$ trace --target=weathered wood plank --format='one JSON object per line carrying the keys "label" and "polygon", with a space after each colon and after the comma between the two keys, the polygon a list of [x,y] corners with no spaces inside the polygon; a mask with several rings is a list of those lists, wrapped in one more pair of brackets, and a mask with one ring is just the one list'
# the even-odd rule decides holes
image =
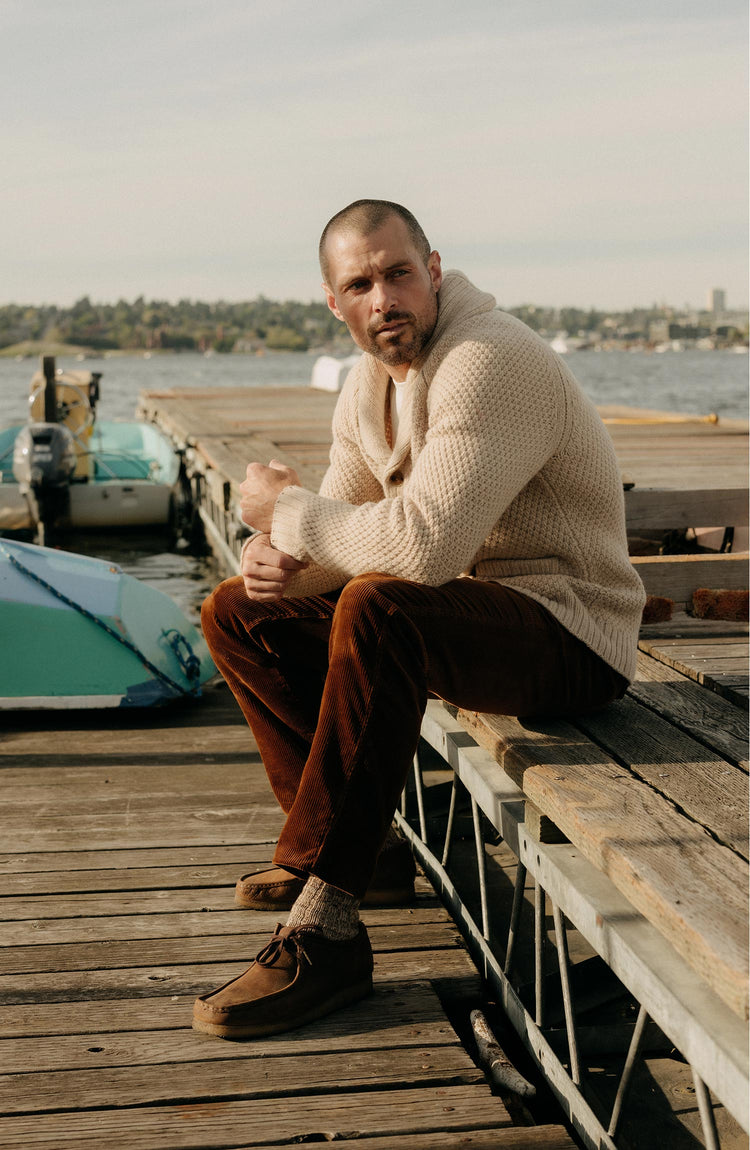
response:
{"label": "weathered wood plank", "polygon": [[606,751],[667,798],[692,819],[706,828],[722,843],[748,859],[750,855],[748,840],[750,813],[747,776],[739,769],[674,727],[669,721],[643,708],[633,698],[625,698],[613,704],[601,713],[576,720],[574,724]]}
{"label": "weathered wood plank", "polygon": [[[727,646],[733,647],[737,646],[746,653],[748,648],[748,624],[694,619],[695,630],[683,632],[682,624],[677,634],[666,633],[659,636],[651,635],[652,640],[658,638],[660,647],[669,648],[686,648],[698,650],[705,648],[715,648],[720,652]],[[721,629],[716,633],[712,630],[713,626]]]}
{"label": "weathered wood plank", "polygon": [[[139,964],[133,966],[79,967],[72,962],[73,969],[55,970],[50,959],[48,970],[3,974],[0,1006],[40,1003],[49,1001],[72,1002],[131,998],[152,998],[158,992],[166,995],[198,995],[218,986],[240,974],[258,948],[222,946],[223,938],[217,938],[215,951],[204,947],[202,957],[193,953],[201,948],[192,947],[177,940],[172,941],[173,960],[161,964],[141,963],[133,952],[142,948],[129,943],[131,958]],[[480,979],[467,953],[458,947],[432,950],[419,949],[419,940],[415,938],[415,949],[380,953],[375,959],[375,977],[378,982],[387,983],[426,979],[455,993],[480,994]],[[100,957],[104,960],[106,949],[104,943],[100,948]],[[187,962],[181,958],[188,951]]]}
{"label": "weathered wood plank", "polygon": [[432,987],[426,982],[376,984],[372,996],[296,1032],[240,1043],[215,1042],[197,1035],[190,1027],[193,998],[185,995],[158,999],[108,1001],[104,1003],[47,1003],[42,1006],[0,1007],[0,1035],[16,1035],[0,1039],[0,1067],[18,1072],[92,1068],[176,1062],[263,1058],[269,1056],[359,1049],[451,1045],[459,1042]]}
{"label": "weathered wood plank", "polygon": [[[484,1084],[484,1076],[460,1045],[430,1047],[423,1043],[415,1047],[390,1047],[330,1052],[318,1050],[310,1057],[298,1051],[291,1054],[233,1059],[161,1063],[156,1074],[153,1065],[108,1066],[104,1075],[99,1068],[0,1074],[0,1114],[39,1113],[71,1109],[80,1110],[114,1106],[146,1107],[155,1103],[178,1104],[186,1098],[243,1099],[283,1098],[285,1107],[296,1096],[322,1093],[331,1095],[360,1090]],[[192,1041],[201,1048],[214,1043],[203,1043],[196,1037]],[[228,1043],[220,1043],[225,1056]],[[244,1043],[246,1051],[253,1045]]]}
{"label": "weathered wood plank", "polygon": [[643,582],[648,594],[670,598],[677,603],[689,603],[695,590],[702,587],[720,589],[748,589],[748,553],[671,555],[667,556],[634,556],[631,560]]}
{"label": "weathered wood plank", "polygon": [[702,619],[693,616],[678,608],[673,613],[673,617],[669,620],[651,624],[642,624],[640,629],[639,646],[659,639],[706,638],[711,642],[718,636],[748,639],[748,624],[735,621]]}
{"label": "weathered wood plank", "polygon": [[175,391],[172,396],[153,397],[143,393],[139,399],[139,412],[184,443],[193,444],[200,438],[208,436],[226,437],[233,434],[244,437],[250,432],[270,422],[280,426],[288,437],[290,427],[297,423],[304,427],[316,421],[329,429],[337,396],[310,388],[290,387],[217,389],[213,394]]}
{"label": "weathered wood plank", "polygon": [[[7,850],[0,854],[0,875],[7,876],[3,883],[3,890],[12,893],[10,882],[56,882],[57,873],[63,874],[65,883],[77,883],[76,874],[80,875],[83,886],[69,885],[60,889],[108,889],[111,877],[115,881],[131,872],[137,885],[139,874],[174,872],[174,877],[211,872],[211,868],[231,864],[241,866],[246,862],[259,867],[271,856],[274,840],[270,835],[266,843],[248,844],[213,844],[206,846],[153,847],[149,848],[76,850],[70,851],[13,852]],[[96,886],[89,886],[89,874]]]}
{"label": "weathered wood plank", "polygon": [[[410,1133],[399,1140],[399,1150],[575,1150],[575,1144],[562,1126],[545,1125],[533,1127],[517,1127],[478,1131],[463,1131],[459,1133],[441,1133],[419,1134]],[[392,1136],[336,1140],[337,1150],[394,1150]],[[256,1150],[278,1150],[277,1146],[256,1147]]]}
{"label": "weathered wood plank", "polygon": [[[108,941],[138,937],[159,938],[210,933],[243,934],[273,931],[280,915],[278,911],[252,911],[234,905],[234,883],[226,888],[197,888],[176,892],[167,888],[142,892],[93,892],[59,898],[53,895],[28,898],[0,898],[0,921],[2,925],[0,948],[32,940],[41,943],[84,941],[104,936]],[[383,926],[407,926],[418,928],[424,925],[451,922],[448,914],[434,898],[424,897],[411,906],[387,908],[362,908],[362,918],[368,924]]]}
{"label": "weathered wood plank", "polygon": [[718,680],[722,675],[729,674],[736,678],[741,673],[747,671],[747,659],[745,655],[733,657],[726,655],[712,657],[701,652],[689,653],[683,650],[680,654],[681,660],[688,666],[694,668],[698,673],[709,675]]}
{"label": "weathered wood plank", "polygon": [[728,669],[728,664],[714,658],[704,664],[699,657],[694,657],[694,652],[699,649],[694,638],[690,638],[683,641],[663,641],[658,638],[641,640],[639,646],[654,658],[678,670],[687,676],[729,699],[742,705],[744,700],[741,692],[747,692],[748,680],[747,660],[742,659],[741,674],[735,676]]}
{"label": "weathered wood plank", "polygon": [[[116,867],[90,870],[80,869],[64,869],[65,853],[49,852],[63,864],[45,871],[5,872],[3,884],[4,899],[0,904],[0,918],[16,916],[9,913],[10,899],[22,897],[28,907],[28,899],[32,896],[56,895],[59,900],[56,915],[63,916],[64,895],[80,893],[101,892],[100,899],[105,900],[104,892],[156,892],[169,889],[178,899],[181,892],[204,888],[233,886],[240,874],[270,867],[274,843],[264,843],[244,847],[226,848],[236,860],[219,863],[196,863],[192,866],[152,867]],[[11,861],[7,858],[4,862],[8,867]],[[176,905],[173,909],[187,909]]]}
{"label": "weathered wood plank", "polygon": [[95,821],[83,815],[79,818],[71,816],[61,825],[56,826],[53,813],[40,817],[39,825],[20,830],[13,837],[20,851],[76,849],[89,840],[96,849],[110,845],[115,848],[142,847],[173,844],[177,847],[190,843],[200,846],[223,841],[234,843],[241,841],[265,843],[275,828],[270,821],[274,815],[276,835],[281,829],[284,820],[277,811],[267,808],[263,810],[199,812],[186,812],[182,819],[177,813],[169,820],[163,812],[143,810],[124,828],[121,812],[105,812]]}
{"label": "weathered wood plank", "polygon": [[[45,1043],[49,1036],[73,1036],[76,1043],[82,1035],[92,1035],[99,1039],[104,1034],[116,1034],[122,1031],[142,1031],[147,1029],[155,1034],[162,1030],[176,1030],[187,1027],[193,1000],[193,994],[164,997],[110,998],[107,1002],[105,1015],[100,999],[84,1000],[56,1000],[52,992],[48,1001],[18,1003],[1,1001],[0,1010],[0,1040],[29,1040],[39,1038]],[[2,1063],[7,1067],[13,1063]]]}
{"label": "weathered wood plank", "polygon": [[[206,962],[221,956],[225,960],[250,961],[272,935],[279,917],[277,912],[244,912],[240,910],[188,914],[128,915],[104,918],[39,919],[3,925],[3,944],[0,948],[0,972],[73,971],[118,966],[159,965],[165,962]],[[452,922],[417,922],[416,929],[405,916],[402,922],[367,924],[374,953],[430,948],[452,948],[459,945],[459,936]],[[18,936],[27,938],[25,943],[4,942]]]}
{"label": "weathered wood plank", "polygon": [[492,1096],[487,1086],[473,1085],[298,1097],[281,1106],[276,1098],[218,1102],[192,1101],[186,1105],[85,1111],[79,1114],[22,1116],[0,1119],[0,1147],[49,1145],[51,1140],[66,1150],[88,1150],[108,1142],[122,1150],[152,1150],[156,1145],[198,1150],[207,1145],[256,1147],[263,1144],[331,1140],[361,1132],[399,1137],[414,1132],[475,1130],[511,1124],[501,1100]]}
{"label": "weathered wood plank", "polygon": [[[102,763],[89,768],[71,766],[49,767],[50,774],[35,770],[10,775],[4,816],[15,825],[11,841],[15,852],[77,850],[85,844],[94,849],[209,845],[218,843],[265,842],[279,833],[284,817],[268,787],[262,767],[236,764],[222,784],[223,767],[208,763],[198,768],[177,762],[163,763],[154,755],[153,767],[146,758],[146,765]],[[44,757],[46,764],[55,758],[51,747]]]}
{"label": "weathered wood plank", "polygon": [[732,1009],[745,1019],[748,1012],[747,897],[748,873],[746,864],[674,808],[567,723],[528,726],[502,716],[466,714],[461,715],[477,742],[486,747],[532,800],[672,944],[683,957]]}
{"label": "weathered wood plank", "polygon": [[[54,899],[54,917],[78,914],[85,905],[87,914],[122,914],[127,904],[137,907],[141,912],[159,907],[165,891],[170,891],[170,910],[193,910],[198,902],[197,891],[202,891],[201,906],[206,898],[211,909],[228,909],[233,903],[232,889],[241,874],[270,868],[273,843],[227,849],[227,854],[239,861],[221,864],[197,863],[191,867],[137,867],[88,870],[66,870],[63,865],[29,873],[5,873],[3,884],[4,895],[0,901],[0,920],[35,916],[46,917],[43,904],[30,907],[30,898],[49,896]],[[430,884],[418,874],[416,882],[419,906],[428,900],[431,906],[436,900]],[[66,855],[50,855],[63,862]],[[125,901],[117,903],[120,893]],[[67,900],[66,895],[76,896]]]}
{"label": "weathered wood plank", "polygon": [[748,510],[747,491],[740,488],[698,489],[693,490],[637,487],[624,492],[625,500],[626,523],[629,531],[716,526],[746,526],[748,522]]}
{"label": "weathered wood plank", "polygon": [[629,689],[630,696],[657,713],[725,758],[747,771],[748,729],[747,715],[722,696],[704,689],[696,682],[675,669],[639,651],[636,680]]}
{"label": "weathered wood plank", "polygon": [[685,658],[700,659],[719,664],[726,660],[743,660],[746,667],[748,658],[748,641],[734,641],[730,639],[717,640],[713,639],[697,638],[695,639],[668,643],[664,645],[679,650]]}
{"label": "weathered wood plank", "polygon": [[257,434],[245,435],[240,441],[215,437],[211,438],[201,436],[196,443],[196,448],[208,465],[230,482],[235,497],[239,496],[239,486],[245,479],[247,465],[252,462],[267,464],[273,458],[296,471],[303,485],[313,490],[318,489],[325,467],[315,466],[286,450],[278,443]]}

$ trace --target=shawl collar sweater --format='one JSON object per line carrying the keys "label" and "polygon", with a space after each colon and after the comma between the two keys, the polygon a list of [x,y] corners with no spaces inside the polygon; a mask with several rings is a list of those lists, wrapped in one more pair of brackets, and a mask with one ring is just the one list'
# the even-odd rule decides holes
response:
{"label": "shawl collar sweater", "polygon": [[496,308],[494,297],[475,288],[460,272],[448,272],[440,290],[438,319],[431,340],[409,370],[410,389],[392,448],[387,441],[385,414],[390,382],[387,367],[368,353],[350,370],[335,409],[330,464],[318,493],[292,485],[276,501],[271,536],[273,546],[307,563],[287,584],[288,596],[322,594],[365,572],[381,572],[436,586],[462,575],[497,581],[539,601],[569,630],[630,681],[634,677],[638,629],[646,594],[628,556],[621,477],[611,441],[595,409],[561,359],[525,324]]}

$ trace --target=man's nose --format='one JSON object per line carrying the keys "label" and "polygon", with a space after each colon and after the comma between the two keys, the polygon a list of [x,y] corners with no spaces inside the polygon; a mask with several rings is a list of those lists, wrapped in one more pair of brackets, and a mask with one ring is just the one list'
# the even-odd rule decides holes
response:
{"label": "man's nose", "polygon": [[388,312],[395,304],[395,293],[392,285],[387,281],[378,281],[373,286],[373,294],[372,292],[373,305],[377,311]]}

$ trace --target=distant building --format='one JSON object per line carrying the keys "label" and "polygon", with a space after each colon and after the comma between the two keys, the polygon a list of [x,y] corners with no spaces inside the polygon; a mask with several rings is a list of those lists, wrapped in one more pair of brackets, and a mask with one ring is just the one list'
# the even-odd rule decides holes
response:
{"label": "distant building", "polygon": [[663,343],[669,340],[669,319],[658,319],[650,322],[648,331],[650,343]]}
{"label": "distant building", "polygon": [[714,288],[709,292],[708,309],[715,316],[723,315],[726,311],[726,293],[724,289]]}

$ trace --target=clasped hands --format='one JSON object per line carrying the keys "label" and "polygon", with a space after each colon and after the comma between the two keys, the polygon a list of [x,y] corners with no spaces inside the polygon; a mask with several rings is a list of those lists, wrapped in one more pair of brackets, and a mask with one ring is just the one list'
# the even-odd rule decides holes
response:
{"label": "clasped hands", "polygon": [[274,507],[279,494],[286,487],[299,484],[299,479],[295,471],[272,459],[268,466],[253,462],[247,466],[246,478],[240,486],[242,520],[260,532],[244,547],[241,571],[246,592],[250,598],[259,601],[271,601],[282,598],[286,584],[293,573],[303,568],[305,564],[273,547],[270,538]]}

